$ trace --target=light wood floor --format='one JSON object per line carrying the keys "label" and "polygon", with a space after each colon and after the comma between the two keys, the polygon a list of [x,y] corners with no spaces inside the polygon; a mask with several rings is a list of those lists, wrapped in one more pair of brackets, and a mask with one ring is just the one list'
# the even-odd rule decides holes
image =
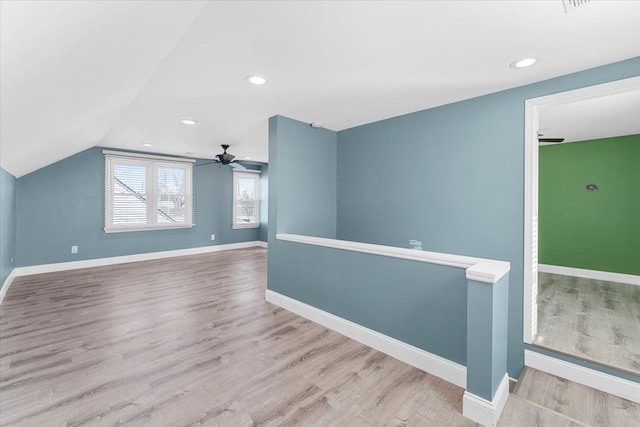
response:
{"label": "light wood floor", "polygon": [[[624,399],[530,368],[526,368],[509,402],[513,408],[520,397],[530,404],[529,409],[536,407],[542,410],[538,419],[546,421],[540,424],[515,424],[513,425],[576,426],[623,427],[635,427],[640,426],[640,405]],[[509,413],[505,412],[504,416],[509,417]],[[527,413],[527,408],[520,413]]]}
{"label": "light wood floor", "polygon": [[447,426],[477,426],[461,415],[462,389],[405,364],[264,301],[266,274],[266,249],[233,251],[16,278],[0,308],[0,424],[32,426],[144,425],[157,426],[333,425],[338,426],[380,425]]}
{"label": "light wood floor", "polygon": [[622,369],[640,375],[640,286],[587,279],[539,272],[538,321],[538,333],[534,343],[588,360]]}
{"label": "light wood floor", "polygon": [[[225,252],[17,278],[0,307],[0,426],[252,426],[479,426],[461,415],[463,390],[264,301],[266,274],[266,249]],[[637,425],[638,405],[581,388],[554,377],[528,376],[536,387],[519,384],[520,394],[510,396],[498,426],[529,426],[572,427],[588,425]],[[581,410],[573,410],[572,395],[584,400],[577,408],[592,405],[596,415],[588,416]],[[604,406],[604,418],[598,415]]]}

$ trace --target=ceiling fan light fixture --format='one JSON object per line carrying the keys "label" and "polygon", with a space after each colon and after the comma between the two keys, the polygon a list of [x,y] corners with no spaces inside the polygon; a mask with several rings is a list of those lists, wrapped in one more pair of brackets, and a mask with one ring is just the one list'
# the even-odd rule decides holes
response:
{"label": "ceiling fan light fixture", "polygon": [[233,163],[235,156],[228,153],[227,154],[227,149],[231,146],[228,144],[222,144],[221,146],[223,149],[223,153],[219,154],[215,156],[214,161],[223,165],[227,165],[231,163]]}
{"label": "ceiling fan light fixture", "polygon": [[261,75],[253,74],[255,75],[250,75],[246,77],[246,81],[252,84],[257,85],[263,85],[267,83],[268,82],[267,78]]}
{"label": "ceiling fan light fixture", "polygon": [[519,69],[528,67],[534,65],[538,60],[537,58],[531,57],[527,57],[529,58],[525,58],[514,61],[510,64],[510,67],[514,69]]}

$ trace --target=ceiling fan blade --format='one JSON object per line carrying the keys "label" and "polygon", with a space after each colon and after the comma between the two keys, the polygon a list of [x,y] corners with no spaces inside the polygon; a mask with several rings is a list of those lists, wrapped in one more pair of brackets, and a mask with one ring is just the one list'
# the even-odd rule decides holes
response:
{"label": "ceiling fan blade", "polygon": [[544,143],[560,143],[564,141],[566,139],[562,138],[538,138],[538,141]]}

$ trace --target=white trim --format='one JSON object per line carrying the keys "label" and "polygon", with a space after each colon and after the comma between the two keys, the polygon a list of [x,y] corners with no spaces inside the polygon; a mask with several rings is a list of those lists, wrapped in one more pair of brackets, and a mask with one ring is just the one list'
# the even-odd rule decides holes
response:
{"label": "white trim", "polygon": [[532,239],[534,223],[534,207],[537,215],[538,185],[538,143],[537,139],[539,107],[569,103],[581,100],[593,99],[598,97],[640,89],[640,76],[611,82],[525,100],[525,133],[524,137],[525,149],[524,178],[524,305],[523,315],[524,342],[531,344],[535,335],[535,314],[533,309],[537,293],[532,272],[537,261],[533,257]]}
{"label": "white trim", "polygon": [[290,234],[284,233],[277,233],[275,239],[300,243],[352,251],[405,259],[435,264],[463,268],[467,268],[479,262],[479,258],[432,252],[411,249],[349,241]]}
{"label": "white trim", "polygon": [[[193,219],[193,165],[188,162],[169,161],[161,159],[152,160],[147,157],[129,156],[116,156],[109,154],[105,154],[104,159],[104,229],[105,233],[109,233],[186,228],[194,226]],[[119,165],[143,166],[145,170],[144,182],[146,189],[146,199],[144,199],[144,209],[146,213],[145,223],[125,224],[114,224],[116,187],[115,181],[116,175],[116,167]],[[184,175],[183,182],[185,202],[184,211],[184,222],[164,223],[158,220],[158,213],[162,212],[159,205],[159,193],[158,186],[159,172],[162,167],[177,169],[181,170]],[[143,196],[137,195],[138,199]],[[124,186],[124,183],[117,184]]]}
{"label": "white trim", "polygon": [[640,286],[640,276],[612,272],[600,271],[553,265],[539,264],[538,269],[539,272],[556,274],[560,275],[578,277],[597,280],[615,282]]}
{"label": "white trim", "polygon": [[495,426],[505,406],[509,396],[509,376],[505,374],[498,388],[492,401],[487,400],[465,391],[463,398],[463,415],[472,420],[485,426]]}
{"label": "white trim", "polygon": [[268,248],[268,243],[263,241],[255,241],[256,246],[263,248]]}
{"label": "white trim", "polygon": [[245,229],[258,228],[260,227],[260,223],[258,222],[254,222],[250,223],[246,223],[244,224],[240,223],[236,224],[232,224],[232,229]]}
{"label": "white trim", "polygon": [[14,267],[5,280],[0,291],[0,304],[1,304],[9,288],[9,287],[12,283],[14,278],[17,277],[16,270]]}
{"label": "white trim", "polygon": [[238,172],[245,173],[250,173],[261,174],[261,170],[251,169],[241,169],[243,170],[238,170]]}
{"label": "white trim", "polygon": [[384,353],[417,368],[443,379],[460,387],[466,388],[466,367],[395,339],[299,301],[270,290],[266,290],[265,297],[266,301],[299,315]]}
{"label": "white trim", "polygon": [[216,252],[230,250],[259,246],[262,247],[263,242],[253,241],[237,243],[173,250],[112,257],[58,263],[19,267],[14,269],[15,275],[20,276],[77,269],[135,262],[153,260],[174,257]]}
{"label": "white trim", "polygon": [[136,232],[141,231],[151,231],[176,229],[191,228],[197,225],[196,224],[180,225],[166,225],[158,225],[142,227],[134,226],[129,227],[125,226],[119,227],[103,228],[104,232],[107,233]]}
{"label": "white trim", "polygon": [[283,233],[277,233],[275,239],[293,242],[339,249],[410,260],[434,264],[463,268],[475,267],[467,274],[467,278],[488,283],[494,283],[507,273],[511,267],[509,262],[426,251],[373,244],[316,237]]}
{"label": "white trim", "polygon": [[[235,170],[234,168],[232,179],[233,183],[232,204],[232,229],[259,228],[260,224],[260,181],[259,170],[257,176],[255,172],[247,173],[246,170]],[[255,199],[252,201],[255,205],[255,221],[249,222],[238,221],[238,182],[241,178],[254,180],[254,195]]]}
{"label": "white trim", "polygon": [[538,121],[538,110],[534,106],[534,100],[525,100],[525,151],[524,174],[524,267],[523,275],[524,289],[523,315],[525,320],[523,324],[523,342],[531,343],[537,332],[537,298],[530,298],[533,294],[537,295],[537,275],[534,269],[537,265],[537,261],[533,262],[533,257],[537,257],[537,235],[535,241],[536,245],[534,249],[534,228],[537,229],[538,196],[538,147],[537,143]]}
{"label": "white trim", "polygon": [[103,149],[103,154],[113,156],[125,158],[137,158],[152,159],[168,161],[175,162],[183,162],[194,163],[197,161],[194,159],[178,157],[165,156],[145,154],[138,153],[109,150]]}
{"label": "white trim", "polygon": [[488,283],[495,283],[509,272],[510,268],[510,263],[501,261],[482,261],[466,269],[466,279]]}
{"label": "white trim", "polygon": [[640,383],[618,377],[613,375],[607,374],[555,358],[529,350],[525,350],[525,365],[544,372],[602,391],[631,401],[636,403],[640,403]]}

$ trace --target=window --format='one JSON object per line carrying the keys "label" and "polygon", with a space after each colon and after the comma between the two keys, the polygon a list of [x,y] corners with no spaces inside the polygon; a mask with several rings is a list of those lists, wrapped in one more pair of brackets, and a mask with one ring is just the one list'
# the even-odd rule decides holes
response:
{"label": "window", "polygon": [[121,153],[104,150],[105,160],[105,232],[140,231],[144,230],[189,227],[193,226],[192,219],[192,160],[167,157]]}
{"label": "window", "polygon": [[233,170],[233,229],[244,228],[258,228],[260,223],[259,218],[259,171],[249,171],[251,170],[237,171]]}

